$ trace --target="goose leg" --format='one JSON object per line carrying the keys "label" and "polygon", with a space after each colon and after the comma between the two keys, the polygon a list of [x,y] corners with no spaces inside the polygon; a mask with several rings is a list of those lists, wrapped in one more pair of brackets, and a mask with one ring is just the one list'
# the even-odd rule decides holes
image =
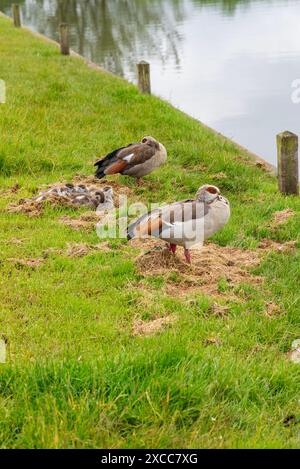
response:
{"label": "goose leg", "polygon": [[173,253],[174,254],[175,254],[177,246],[174,244],[170,243],[169,247],[169,251]]}
{"label": "goose leg", "polygon": [[184,253],[186,261],[189,264],[191,264],[191,255],[189,249],[184,248]]}
{"label": "goose leg", "polygon": [[136,183],[138,187],[142,185],[142,179],[139,177],[136,178]]}

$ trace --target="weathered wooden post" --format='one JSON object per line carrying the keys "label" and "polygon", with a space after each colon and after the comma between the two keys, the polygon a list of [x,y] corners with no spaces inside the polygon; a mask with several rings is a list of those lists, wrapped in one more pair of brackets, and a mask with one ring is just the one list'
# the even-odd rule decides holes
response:
{"label": "weathered wooden post", "polygon": [[278,177],[279,189],[281,193],[288,194],[292,194],[299,195],[298,166],[298,136],[289,131],[285,131],[277,135],[277,147],[278,169]]}
{"label": "weathered wooden post", "polygon": [[70,53],[69,43],[68,24],[66,23],[61,23],[60,26],[60,38],[61,54],[65,55],[69,55]]}
{"label": "weathered wooden post", "polygon": [[150,72],[150,65],[147,61],[142,61],[137,64],[138,82],[138,87],[141,93],[147,94],[151,94]]}
{"label": "weathered wooden post", "polygon": [[15,28],[16,27],[21,27],[20,9],[18,4],[12,4],[12,15]]}

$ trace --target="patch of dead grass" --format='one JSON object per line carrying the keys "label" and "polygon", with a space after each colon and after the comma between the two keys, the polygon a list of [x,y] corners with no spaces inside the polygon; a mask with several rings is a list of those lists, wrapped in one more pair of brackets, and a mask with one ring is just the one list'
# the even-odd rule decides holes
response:
{"label": "patch of dead grass", "polygon": [[[132,240],[131,245],[143,252],[135,260],[138,271],[145,277],[162,276],[165,280],[165,292],[172,297],[186,297],[199,292],[211,296],[234,300],[239,296],[234,289],[238,285],[246,283],[255,286],[261,286],[265,279],[252,273],[251,269],[259,266],[265,254],[271,251],[276,251],[285,253],[293,251],[296,247],[296,241],[290,241],[282,243],[268,239],[262,240],[257,249],[253,250],[242,249],[228,246],[222,247],[212,243],[192,250],[192,265],[186,264],[181,247],[177,249],[176,255],[170,253],[164,241],[154,238]],[[221,317],[226,317],[230,311],[228,307],[214,303],[211,309],[212,314]],[[266,315],[271,316],[282,314],[281,308],[271,301],[266,304]],[[226,290],[220,288],[220,283],[224,279],[226,283]]]}
{"label": "patch of dead grass", "polygon": [[212,177],[213,180],[223,180],[228,178],[228,177],[224,172],[221,172],[214,174]]}
{"label": "patch of dead grass", "polygon": [[272,301],[268,301],[267,303],[266,301],[266,308],[265,312],[267,316],[272,317],[281,315],[283,313],[282,309],[279,305]]}
{"label": "patch of dead grass", "polygon": [[295,213],[292,209],[288,208],[281,211],[278,211],[274,213],[273,218],[271,225],[274,227],[281,225],[285,223],[292,217],[296,214]]}
{"label": "patch of dead grass", "polygon": [[217,303],[213,303],[213,304],[211,308],[211,315],[214,316],[221,318],[227,318],[230,312],[230,308],[229,307],[225,305],[221,305]]}
{"label": "patch of dead grass", "polygon": [[221,340],[217,337],[213,336],[211,337],[209,337],[204,340],[204,345],[207,346],[214,345],[218,347],[220,347],[222,344]]}
{"label": "patch of dead grass", "polygon": [[84,213],[78,217],[76,218],[66,215],[59,218],[59,221],[65,225],[66,225],[74,230],[78,231],[82,230],[88,232],[89,232],[93,231],[96,227],[96,225],[100,220],[103,216],[103,215],[96,212],[89,211]]}
{"label": "patch of dead grass", "polygon": [[40,266],[44,263],[44,259],[42,258],[27,259],[17,258],[8,258],[7,261],[12,263],[17,266],[24,266],[32,268],[36,268]]}
{"label": "patch of dead grass", "polygon": [[25,241],[25,239],[21,238],[16,238],[15,237],[5,240],[1,240],[1,244],[2,243],[6,245],[12,245],[10,244],[17,245],[22,245]]}
{"label": "patch of dead grass", "polygon": [[93,252],[101,251],[104,252],[109,252],[111,249],[108,242],[105,242],[94,245],[85,243],[67,243],[66,249],[62,249],[50,248],[44,251],[44,257],[48,257],[51,253],[62,255],[69,257],[74,258],[84,257]]}
{"label": "patch of dead grass", "polygon": [[156,334],[162,331],[162,330],[176,321],[176,318],[173,316],[167,316],[148,321],[144,321],[140,319],[136,319],[133,321],[132,334],[134,336],[148,336]]}
{"label": "patch of dead grass", "polygon": [[94,247],[84,243],[75,243],[73,244],[69,244],[65,253],[68,257],[73,257],[71,258],[78,257],[83,257],[87,255],[93,250],[94,250]]}
{"label": "patch of dead grass", "polygon": [[30,201],[25,199],[20,199],[18,203],[10,203],[7,209],[8,213],[21,213],[25,214],[30,217],[34,217],[33,218],[41,216],[43,212],[43,204],[44,203],[33,200]]}
{"label": "patch of dead grass", "polygon": [[19,191],[20,187],[21,186],[17,183],[15,184],[11,187],[0,192],[1,197],[16,193]]}
{"label": "patch of dead grass", "polygon": [[261,159],[257,156],[255,155],[249,156],[251,157],[246,158],[242,155],[238,155],[234,158],[238,161],[242,162],[247,165],[250,166],[254,166],[260,169],[265,172],[272,174],[274,174],[274,168],[272,165]]}
{"label": "patch of dead grass", "polygon": [[280,242],[269,239],[264,239],[258,244],[258,249],[264,251],[276,251],[286,253],[291,252],[296,249],[296,244],[297,242],[293,240],[281,243]]}
{"label": "patch of dead grass", "polygon": [[[219,296],[219,284],[220,280],[225,279],[231,288],[242,283],[248,283],[256,285],[262,283],[262,278],[249,273],[249,269],[256,267],[260,264],[260,255],[255,251],[246,250],[230,247],[221,247],[212,243],[206,245],[201,248],[195,248],[192,252],[192,265],[186,264],[183,258],[183,253],[178,249],[179,253],[174,255],[165,248],[165,244],[159,240],[138,240],[132,244],[139,246],[140,241],[144,242],[145,246],[148,250],[137,257],[136,264],[138,271],[145,276],[154,276],[159,275],[164,277],[167,282],[167,292],[174,296],[182,296],[195,290],[199,290],[206,294]],[[176,273],[175,281],[170,274]]]}

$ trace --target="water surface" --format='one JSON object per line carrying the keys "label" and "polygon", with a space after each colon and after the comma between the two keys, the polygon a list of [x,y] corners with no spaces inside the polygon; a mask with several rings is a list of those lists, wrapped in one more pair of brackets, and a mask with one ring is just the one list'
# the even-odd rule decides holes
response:
{"label": "water surface", "polygon": [[[73,49],[113,72],[135,82],[135,64],[143,58],[151,63],[152,89],[154,93],[168,99],[175,105],[260,155],[273,164],[276,160],[275,134],[286,129],[300,134],[300,104],[294,104],[291,99],[293,81],[300,77],[300,0],[95,0],[20,0],[22,8],[23,23],[52,38],[58,39],[58,26],[61,21],[67,21],[71,26],[71,45]],[[12,0],[0,0],[0,9],[10,15]]]}

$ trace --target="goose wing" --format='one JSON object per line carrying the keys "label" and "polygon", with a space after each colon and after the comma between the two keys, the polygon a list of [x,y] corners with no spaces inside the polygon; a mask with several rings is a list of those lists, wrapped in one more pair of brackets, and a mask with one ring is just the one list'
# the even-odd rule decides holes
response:
{"label": "goose wing", "polygon": [[162,207],[154,210],[144,215],[128,226],[127,232],[128,236],[128,239],[149,235],[158,236],[162,235],[163,231],[171,231],[178,230],[179,233],[183,231],[184,226],[190,224],[192,228],[197,222],[204,221],[204,218],[209,214],[210,206],[198,201],[188,199],[168,205]]}
{"label": "goose wing", "polygon": [[98,160],[95,164],[97,167],[96,175],[99,179],[107,175],[121,173],[127,169],[141,164],[145,162],[154,156],[156,149],[148,144],[140,143],[129,144],[127,147],[122,147],[110,153],[102,159]]}

